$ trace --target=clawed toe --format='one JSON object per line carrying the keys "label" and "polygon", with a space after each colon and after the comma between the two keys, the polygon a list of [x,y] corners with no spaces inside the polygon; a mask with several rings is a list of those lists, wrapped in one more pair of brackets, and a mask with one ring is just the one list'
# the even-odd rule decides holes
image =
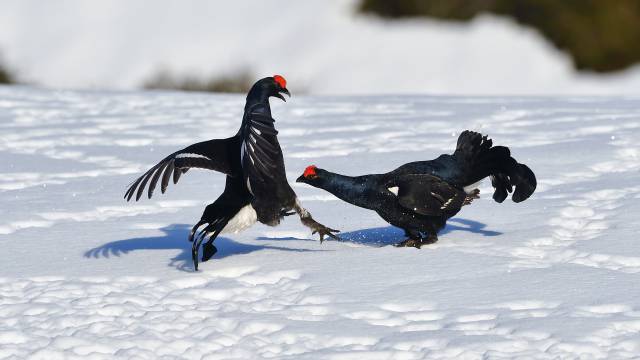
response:
{"label": "clawed toe", "polygon": [[466,196],[463,202],[463,206],[466,205],[470,205],[474,199],[479,199],[480,197],[480,193],[479,189],[474,189]]}
{"label": "clawed toe", "polygon": [[421,240],[417,239],[413,239],[409,238],[395,245],[397,247],[414,247],[420,249],[422,245],[422,244]]}
{"label": "clawed toe", "polygon": [[305,216],[301,216],[301,220],[303,224],[312,230],[312,234],[318,233],[320,237],[321,244],[324,240],[324,237],[327,236],[335,240],[342,240],[333,233],[339,233],[340,231],[325,226],[321,224],[316,221],[308,214]]}
{"label": "clawed toe", "polygon": [[318,233],[320,238],[320,242],[321,244],[324,240],[324,236],[328,236],[333,239],[336,240],[340,241],[341,240],[337,235],[333,234],[341,232],[338,230],[332,229],[322,225],[321,225],[317,227],[312,231],[312,235]]}

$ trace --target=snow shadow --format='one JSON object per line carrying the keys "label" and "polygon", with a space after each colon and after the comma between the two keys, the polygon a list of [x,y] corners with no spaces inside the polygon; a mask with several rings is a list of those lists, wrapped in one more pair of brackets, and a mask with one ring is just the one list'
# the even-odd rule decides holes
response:
{"label": "snow shadow", "polygon": [[[86,251],[84,255],[87,258],[92,258],[97,259],[102,258],[119,257],[138,250],[160,250],[177,249],[181,251],[178,255],[171,259],[168,265],[182,271],[193,271],[193,267],[191,257],[191,243],[187,241],[188,236],[192,226],[188,224],[173,224],[160,229],[164,234],[159,236],[143,237],[119,240],[110,242],[100,246]],[[216,254],[210,261],[236,255],[246,254],[266,249],[273,250],[299,252],[316,251],[307,249],[294,249],[269,245],[256,245],[244,244],[225,237],[218,237],[215,241],[215,245],[218,250]]]}
{"label": "snow shadow", "polygon": [[[394,245],[406,239],[403,229],[391,226],[383,227],[365,229],[349,232],[339,234],[340,238],[345,241],[371,246],[381,246]],[[487,236],[495,236],[502,235],[501,232],[486,230],[487,225],[483,223],[471,220],[460,218],[452,218],[447,221],[447,226],[437,234],[440,236],[456,231],[464,231]]]}

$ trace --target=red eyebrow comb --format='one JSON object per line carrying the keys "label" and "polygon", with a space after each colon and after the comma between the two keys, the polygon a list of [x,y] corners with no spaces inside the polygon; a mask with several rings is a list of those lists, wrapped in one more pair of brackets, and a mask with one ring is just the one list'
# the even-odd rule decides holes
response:
{"label": "red eyebrow comb", "polygon": [[286,88],[286,82],[285,78],[280,75],[274,75],[273,77],[275,81],[279,84],[281,88]]}
{"label": "red eyebrow comb", "polygon": [[318,168],[314,165],[311,165],[306,168],[303,174],[304,177],[315,176],[317,176],[316,169]]}

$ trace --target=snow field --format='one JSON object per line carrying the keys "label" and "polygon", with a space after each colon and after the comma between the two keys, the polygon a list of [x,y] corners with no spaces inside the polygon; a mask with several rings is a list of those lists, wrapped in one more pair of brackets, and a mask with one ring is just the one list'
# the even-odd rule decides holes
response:
{"label": "snow field", "polygon": [[640,147],[635,143],[640,133],[640,100],[634,98],[382,96],[370,97],[295,97],[289,102],[272,104],[291,181],[309,164],[350,175],[386,171],[409,161],[428,159],[453,150],[457,134],[466,128],[489,134],[496,144],[509,146],[515,158],[534,169],[540,186],[532,198],[520,204],[492,202],[489,182],[480,185],[482,198],[462,210],[440,234],[440,242],[421,250],[389,247],[404,238],[401,230],[390,227],[374,213],[345,204],[326,192],[296,183],[294,189],[317,220],[342,231],[342,242],[328,241],[322,245],[293,217],[274,228],[258,225],[240,234],[220,237],[215,243],[220,252],[197,273],[192,272],[187,232],[206,206],[223,190],[223,176],[203,171],[191,171],[163,195],[128,204],[122,199],[126,185],[169,152],[200,140],[234,135],[240,120],[244,98],[238,96],[169,93],[78,92],[43,90],[24,87],[0,87],[0,158],[4,166],[0,182],[0,359],[119,358],[258,359],[462,359],[561,358],[606,359],[635,358],[640,351],[640,250],[637,239],[640,186]]}

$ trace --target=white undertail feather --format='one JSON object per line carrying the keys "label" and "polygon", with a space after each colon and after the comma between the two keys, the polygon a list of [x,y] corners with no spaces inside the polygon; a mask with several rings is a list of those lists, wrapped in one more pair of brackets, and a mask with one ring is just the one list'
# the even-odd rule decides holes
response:
{"label": "white undertail feather", "polygon": [[478,187],[482,181],[483,180],[481,180],[477,182],[467,186],[463,187],[464,192],[467,194],[471,194],[474,190],[478,188]]}
{"label": "white undertail feather", "polygon": [[257,214],[254,208],[250,204],[243,207],[227,224],[224,228],[221,233],[238,233],[250,227],[257,222]]}
{"label": "white undertail feather", "polygon": [[392,193],[397,196],[398,194],[399,187],[397,186],[392,187],[388,188],[388,191]]}

